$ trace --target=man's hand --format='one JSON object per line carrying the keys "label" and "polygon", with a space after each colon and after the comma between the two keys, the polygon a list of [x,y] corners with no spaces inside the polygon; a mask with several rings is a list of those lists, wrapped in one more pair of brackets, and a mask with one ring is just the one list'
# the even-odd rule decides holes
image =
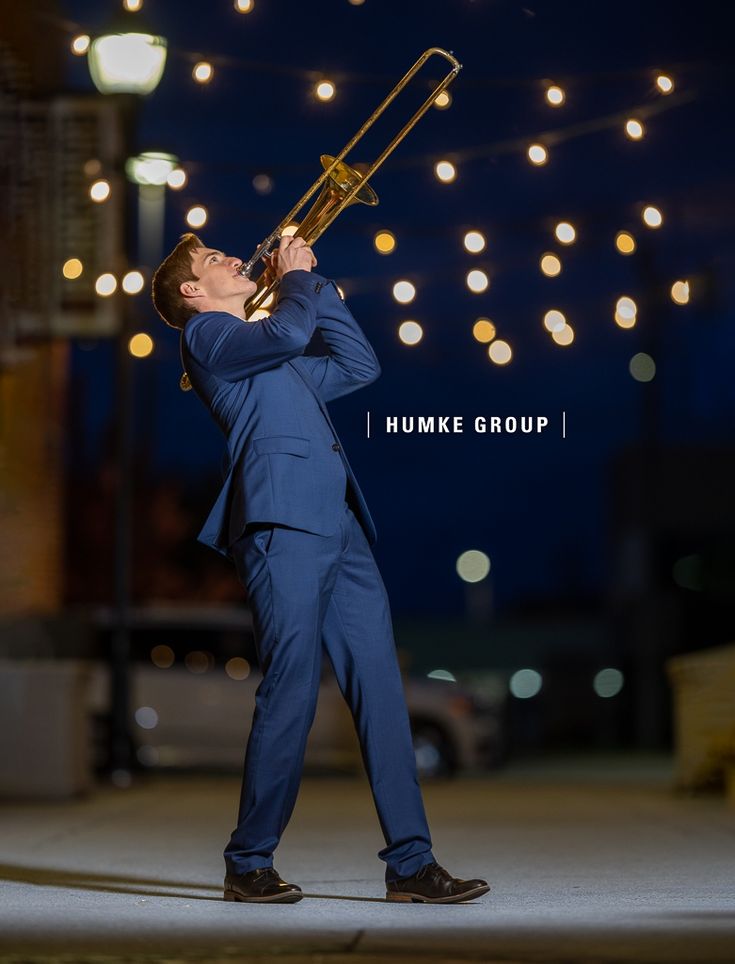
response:
{"label": "man's hand", "polygon": [[268,284],[276,279],[280,280],[284,274],[291,270],[304,270],[309,271],[318,264],[310,246],[306,245],[303,238],[299,237],[284,236],[281,239],[279,248],[273,250],[270,256],[264,273]]}

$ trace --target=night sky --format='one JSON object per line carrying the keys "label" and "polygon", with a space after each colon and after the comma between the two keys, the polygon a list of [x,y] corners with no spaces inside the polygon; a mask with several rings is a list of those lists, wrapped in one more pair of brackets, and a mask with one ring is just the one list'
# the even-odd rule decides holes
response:
{"label": "night sky", "polygon": [[[330,405],[331,414],[379,529],[375,550],[394,608],[401,612],[460,613],[464,589],[453,568],[458,553],[471,547],[488,552],[499,610],[548,597],[595,598],[605,591],[612,458],[640,437],[644,393],[656,391],[663,407],[661,438],[665,444],[731,443],[735,426],[732,296],[733,237],[732,20],[724,4],[642,3],[379,2],[257,0],[252,14],[237,14],[230,2],[146,2],[143,13],[170,44],[167,68],[158,90],[143,104],[138,147],[176,153],[190,176],[185,190],[167,194],[166,251],[186,228],[184,213],[193,202],[207,205],[210,222],[198,232],[208,244],[246,258],[320,172],[319,154],[338,151],[425,47],[451,49],[463,65],[448,111],[430,110],[371,182],[381,201],[377,208],[350,207],[315,245],[319,272],[343,285],[349,306],[376,350],[384,372],[377,382]],[[217,496],[223,439],[196,395],[179,392],[178,334],[158,320],[145,293],[138,298],[140,327],[156,338],[155,355],[138,363],[139,435],[153,448],[156,471],[210,481],[210,502]],[[664,307],[654,383],[638,384],[628,372],[629,359],[647,346],[647,317],[640,307],[637,326],[623,331],[613,322],[614,301],[624,293],[639,300],[644,282],[638,259],[618,255],[613,238],[623,228],[647,245],[662,284],[688,277],[693,286],[690,305]],[[93,451],[111,414],[112,345],[99,342],[74,345],[73,366],[95,400],[86,423]],[[620,122],[551,145],[549,164],[535,168],[524,153],[539,134],[653,106],[667,107],[646,120],[646,137],[629,141]],[[466,432],[460,436],[386,437],[378,426],[385,415],[464,415]],[[475,415],[546,415],[551,425],[541,437],[476,435],[471,426]],[[416,87],[350,157],[369,161],[420,101]],[[515,354],[510,364],[496,367],[471,332],[479,316],[490,317]],[[63,15],[89,32],[103,28],[117,4],[77,0],[63,4]],[[561,308],[576,333],[571,347],[557,347],[541,324],[548,308]],[[337,98],[322,104],[310,95],[309,70],[322,71],[337,82]],[[396,326],[408,317],[423,324],[424,339],[412,349],[399,342]],[[399,277],[415,281],[418,298],[405,308],[393,300],[390,287]],[[69,56],[68,88],[92,90],[84,60]],[[469,293],[463,278],[473,266],[488,270],[492,284],[481,296]],[[392,256],[377,255],[371,241],[378,227],[393,230],[399,245]],[[465,253],[461,238],[469,227],[484,231],[489,245],[480,256]],[[210,58],[216,63],[213,83],[200,87],[190,78],[193,61]],[[537,262],[546,250],[560,254],[564,269],[558,278],[544,278]],[[454,158],[459,175],[452,185],[438,182],[432,164],[443,157]],[[666,219],[660,231],[644,228],[639,214],[642,204],[657,204]],[[566,249],[552,235],[559,219],[574,223],[578,241]],[[567,102],[556,110],[543,99],[545,78],[563,86]],[[677,87],[669,99],[655,90],[656,70],[669,72]],[[251,181],[260,172],[273,177],[273,192],[260,196]],[[436,60],[424,77],[441,77],[445,62]],[[365,438],[366,411],[371,411],[374,438]],[[567,411],[567,438],[561,439],[561,410]]]}

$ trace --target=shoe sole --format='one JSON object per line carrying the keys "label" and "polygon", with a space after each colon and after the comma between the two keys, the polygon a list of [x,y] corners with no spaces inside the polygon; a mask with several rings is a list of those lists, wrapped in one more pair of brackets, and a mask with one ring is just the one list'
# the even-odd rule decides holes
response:
{"label": "shoe sole", "polygon": [[290,891],[280,894],[269,896],[259,896],[247,897],[232,890],[225,890],[223,897],[224,901],[239,902],[268,902],[291,903],[299,901],[303,898],[303,893]]}
{"label": "shoe sole", "polygon": [[438,903],[455,903],[473,899],[487,893],[491,889],[489,885],[485,885],[462,894],[447,897],[433,898],[420,894],[408,892],[400,892],[386,891],[386,900],[393,902],[415,902]]}

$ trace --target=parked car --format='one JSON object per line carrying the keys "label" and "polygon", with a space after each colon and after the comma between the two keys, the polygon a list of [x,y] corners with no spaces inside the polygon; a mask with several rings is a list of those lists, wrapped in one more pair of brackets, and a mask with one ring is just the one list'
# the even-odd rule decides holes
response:
{"label": "parked car", "polygon": [[[132,628],[134,642],[130,684],[134,742],[139,765],[148,768],[213,768],[241,771],[255,700],[255,692],[262,677],[259,670],[227,646],[219,654],[211,633],[216,630],[236,633],[240,641],[250,625],[248,612],[238,607],[209,612],[207,617],[180,608],[133,611]],[[502,705],[484,702],[446,673],[447,679],[404,675],[404,686],[420,777],[448,777],[461,771],[483,769],[502,759]],[[325,655],[316,714],[307,743],[305,768],[361,772],[363,765],[352,717]],[[110,674],[108,663],[95,659],[88,705],[98,725],[96,763],[103,767],[106,753],[105,727],[110,707]],[[98,614],[98,622],[103,628],[106,620]]]}

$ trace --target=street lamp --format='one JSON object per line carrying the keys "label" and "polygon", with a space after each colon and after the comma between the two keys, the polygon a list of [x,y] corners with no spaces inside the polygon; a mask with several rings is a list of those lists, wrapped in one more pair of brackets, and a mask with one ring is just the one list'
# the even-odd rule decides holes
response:
{"label": "street lamp", "polygon": [[[129,785],[131,778],[133,744],[130,730],[130,582],[131,558],[133,442],[133,360],[128,347],[132,316],[132,299],[122,296],[123,300],[116,360],[117,394],[115,577],[114,625],[110,653],[111,699],[109,759],[112,781],[121,787]],[[123,129],[123,154],[118,159],[119,176],[124,185],[126,158],[133,153],[138,104],[141,97],[151,94],[161,80],[166,60],[167,41],[147,28],[139,13],[123,10],[107,30],[93,40],[88,51],[87,60],[92,81],[102,94],[117,97]],[[128,204],[124,202],[125,255],[132,262],[132,234]]]}

